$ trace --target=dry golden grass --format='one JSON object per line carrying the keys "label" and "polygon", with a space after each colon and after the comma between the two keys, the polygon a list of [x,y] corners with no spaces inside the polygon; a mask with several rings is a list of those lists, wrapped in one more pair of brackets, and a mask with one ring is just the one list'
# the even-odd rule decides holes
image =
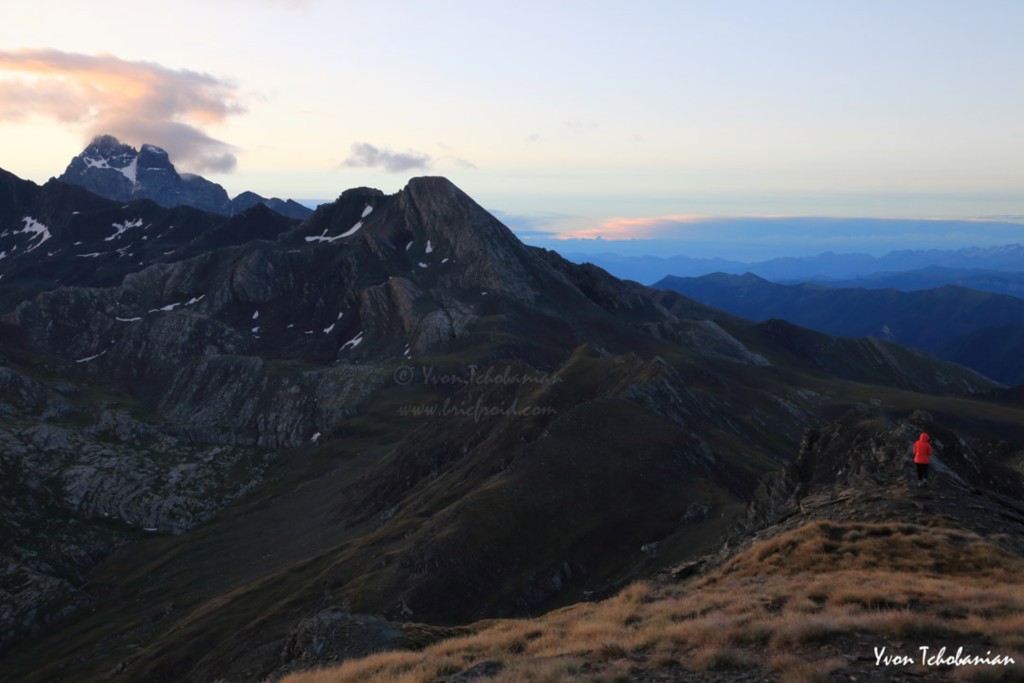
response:
{"label": "dry golden grass", "polygon": [[[478,625],[475,633],[436,644],[421,652],[387,652],[330,669],[290,676],[284,683],[394,682],[417,683],[438,680],[485,661],[498,662],[503,668],[491,681],[616,680],[638,670],[683,668],[694,672],[757,668],[780,680],[808,683],[826,680],[830,672],[850,663],[820,656],[824,646],[857,636],[883,644],[893,639],[922,643],[957,642],[957,638],[991,642],[991,650],[1024,657],[1024,562],[971,534],[949,529],[898,524],[844,524],[817,522],[759,544],[739,554],[715,574],[686,585],[672,585],[657,591],[647,584],[636,583],[609,600],[562,609],[535,620],[501,620]],[[993,669],[956,669],[959,679],[984,681]],[[853,653],[871,658],[871,651]]]}
{"label": "dry golden grass", "polygon": [[829,673],[842,666],[842,662],[835,659],[815,660],[799,657],[791,653],[782,653],[770,657],[766,664],[768,671],[776,675],[779,679],[788,683],[823,683],[828,680]]}
{"label": "dry golden grass", "polygon": [[759,544],[732,559],[722,572],[739,576],[828,573],[840,567],[845,570],[867,570],[886,569],[897,572],[943,576],[951,574],[978,574],[997,579],[1012,578],[1010,573],[1020,565],[1020,561],[972,533],[940,527],[927,527],[909,524],[877,524],[861,523],[847,524],[819,521]]}

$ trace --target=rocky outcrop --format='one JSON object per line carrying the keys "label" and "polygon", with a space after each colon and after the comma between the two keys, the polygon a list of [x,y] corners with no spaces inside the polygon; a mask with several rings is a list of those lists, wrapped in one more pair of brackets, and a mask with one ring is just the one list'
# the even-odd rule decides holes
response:
{"label": "rocky outcrop", "polygon": [[[904,498],[913,481],[912,447],[921,432],[929,433],[934,450],[931,465],[935,477],[950,494],[949,501],[962,494],[982,497],[990,505],[1007,507],[1024,524],[1024,513],[1014,510],[1012,501],[1024,498],[1024,475],[1013,467],[1018,452],[1011,443],[959,433],[942,424],[927,412],[917,411],[904,419],[894,420],[881,414],[853,411],[826,427],[805,432],[796,461],[761,478],[747,511],[746,526],[749,531],[779,525],[793,516],[802,518],[821,505],[836,505],[838,509],[856,507],[855,502]],[[884,517],[888,508],[883,503],[875,513]]]}
{"label": "rocky outcrop", "polygon": [[289,636],[284,646],[281,657],[284,671],[322,666],[328,662],[336,662],[366,656],[375,652],[392,649],[398,649],[406,645],[408,637],[399,625],[377,616],[354,614],[347,610],[331,607],[299,622]]}
{"label": "rocky outcrop", "polygon": [[156,424],[137,419],[123,409],[105,407],[89,398],[95,390],[66,382],[43,383],[6,367],[0,367],[0,533],[6,539],[0,551],[0,648],[82,608],[94,599],[84,589],[88,570],[112,550],[144,534],[177,534],[192,528],[259,483],[269,460],[269,452],[243,447],[206,446],[185,440]]}

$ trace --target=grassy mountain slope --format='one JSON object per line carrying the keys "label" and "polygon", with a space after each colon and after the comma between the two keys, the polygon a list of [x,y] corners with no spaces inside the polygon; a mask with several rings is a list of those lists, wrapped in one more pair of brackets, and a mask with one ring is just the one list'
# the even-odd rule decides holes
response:
{"label": "grassy mountain slope", "polygon": [[[481,622],[468,627],[470,631],[417,651],[399,649],[347,662],[339,667],[290,675],[283,683],[338,683],[350,681],[521,680],[568,680],[823,681],[842,680],[1015,681],[1024,673],[1024,603],[1022,599],[1024,508],[1020,505],[1024,468],[1018,455],[992,453],[993,442],[944,430],[923,412],[898,422],[861,412],[808,435],[794,467],[765,481],[728,548],[671,568],[649,581],[635,583],[611,599],[571,606],[536,619]],[[906,452],[907,438],[923,428],[937,433],[934,486],[924,491],[912,487]],[[926,657],[953,657],[961,647],[963,656],[987,660],[958,665]],[[780,510],[780,490],[788,488],[788,507]],[[975,469],[984,460],[997,471],[986,474]]]}

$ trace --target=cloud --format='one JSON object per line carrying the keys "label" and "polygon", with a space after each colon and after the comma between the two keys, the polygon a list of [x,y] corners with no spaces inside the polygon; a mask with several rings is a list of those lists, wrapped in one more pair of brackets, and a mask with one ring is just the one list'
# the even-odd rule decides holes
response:
{"label": "cloud", "polygon": [[1016,214],[1005,214],[1001,215],[995,215],[979,216],[971,220],[975,220],[985,222],[989,221],[1004,222],[1020,222],[1024,221],[1024,215]]}
{"label": "cloud", "polygon": [[714,221],[718,219],[699,215],[676,214],[662,216],[633,218],[615,217],[605,219],[597,226],[580,228],[559,234],[559,239],[601,239],[616,240],[651,239],[675,231],[684,226],[691,226],[695,224]]}
{"label": "cloud", "polygon": [[468,170],[477,170],[478,168],[475,164],[463,158],[454,156],[446,156],[441,158],[448,161],[449,161],[454,165],[460,168]]}
{"label": "cloud", "polygon": [[562,126],[564,130],[575,135],[581,135],[595,130],[598,128],[598,124],[593,121],[586,121],[579,119],[568,119],[563,121]]}
{"label": "cloud", "polygon": [[948,249],[972,246],[988,246],[1020,243],[1021,224],[1011,222],[985,222],[983,231],[976,220],[847,218],[800,216],[693,216],[681,214],[638,218],[605,218],[583,227],[573,226],[539,242],[541,246],[577,253],[614,253],[620,255],[655,255],[663,257],[681,255],[704,258],[721,257],[744,261],[755,261],[782,256],[802,256],[830,251],[842,253],[880,254],[903,249]]}
{"label": "cloud", "polygon": [[175,70],[152,62],[128,61],[109,54],[87,55],[50,49],[0,50],[0,121],[16,121],[37,116],[48,117],[65,124],[81,127],[89,138],[102,134],[111,134],[130,144],[152,143],[165,149],[175,163],[194,171],[230,171],[236,166],[235,147],[208,135],[201,128],[245,111],[234,84],[208,74],[187,70]]}
{"label": "cloud", "polygon": [[428,155],[413,151],[401,153],[379,148],[369,143],[360,142],[352,144],[351,155],[342,162],[340,166],[363,168],[374,168],[381,167],[390,172],[401,172],[416,169],[429,169],[433,159]]}

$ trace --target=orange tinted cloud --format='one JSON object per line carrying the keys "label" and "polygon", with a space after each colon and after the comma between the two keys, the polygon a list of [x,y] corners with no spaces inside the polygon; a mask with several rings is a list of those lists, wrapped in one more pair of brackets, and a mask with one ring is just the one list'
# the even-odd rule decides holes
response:
{"label": "orange tinted cloud", "polygon": [[592,239],[599,238],[609,240],[652,239],[662,235],[666,230],[682,225],[704,223],[715,219],[706,216],[683,214],[672,214],[663,216],[635,218],[607,218],[597,226],[582,228],[558,234],[557,239]]}
{"label": "orange tinted cloud", "polygon": [[15,121],[32,117],[48,117],[64,123],[82,127],[87,137],[109,133],[137,146],[147,142],[165,148],[174,160],[193,170],[231,171],[236,163],[233,147],[204,133],[200,128],[245,111],[233,84],[208,74],[185,70],[174,70],[155,63],[126,61],[110,54],[88,55],[51,50],[26,50],[0,50],[0,120]]}

